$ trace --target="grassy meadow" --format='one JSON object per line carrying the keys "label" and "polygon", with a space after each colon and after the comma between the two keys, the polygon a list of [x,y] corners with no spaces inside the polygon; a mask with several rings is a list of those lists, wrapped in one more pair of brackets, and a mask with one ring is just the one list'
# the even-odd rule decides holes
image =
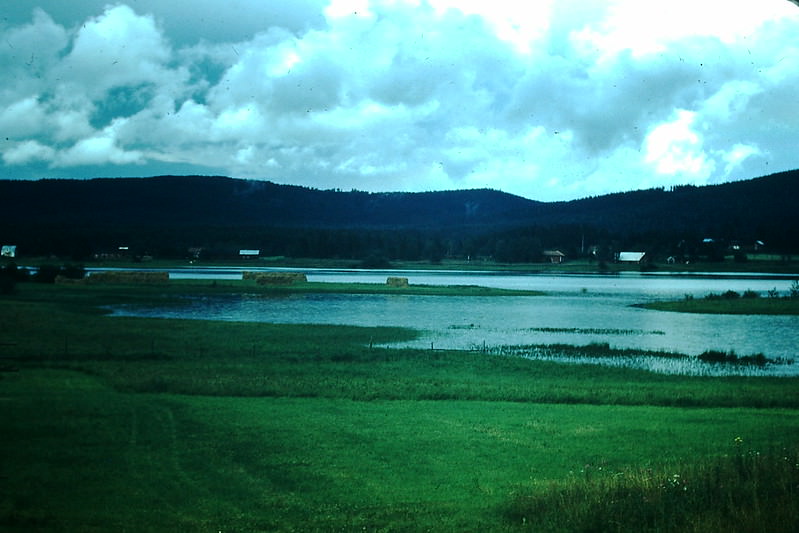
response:
{"label": "grassy meadow", "polygon": [[713,531],[790,531],[799,518],[799,380],[792,378],[704,378],[660,375],[631,369],[562,364],[480,353],[376,348],[379,343],[412,339],[416,333],[407,329],[241,323],[111,317],[99,306],[174,297],[184,291],[240,291],[241,286],[173,284],[157,287],[25,284],[0,299],[0,429],[0,528],[4,531]]}

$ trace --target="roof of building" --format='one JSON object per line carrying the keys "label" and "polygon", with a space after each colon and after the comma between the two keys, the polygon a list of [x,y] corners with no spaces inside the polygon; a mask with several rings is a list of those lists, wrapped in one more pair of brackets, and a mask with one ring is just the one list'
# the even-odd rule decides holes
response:
{"label": "roof of building", "polygon": [[620,252],[618,255],[618,261],[625,262],[638,262],[642,260],[645,255],[645,252]]}

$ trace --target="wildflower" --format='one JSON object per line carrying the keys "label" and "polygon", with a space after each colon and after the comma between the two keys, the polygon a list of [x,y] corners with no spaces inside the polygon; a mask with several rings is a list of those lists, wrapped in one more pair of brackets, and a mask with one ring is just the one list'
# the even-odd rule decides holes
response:
{"label": "wildflower", "polygon": [[743,439],[739,436],[736,436],[734,440],[734,442],[736,445],[740,445],[743,443]]}

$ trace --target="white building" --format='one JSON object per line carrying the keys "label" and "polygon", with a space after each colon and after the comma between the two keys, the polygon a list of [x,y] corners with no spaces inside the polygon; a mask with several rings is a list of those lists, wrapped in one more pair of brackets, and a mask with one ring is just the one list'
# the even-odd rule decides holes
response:
{"label": "white building", "polygon": [[616,258],[618,262],[637,263],[641,263],[645,258],[647,252],[619,252]]}

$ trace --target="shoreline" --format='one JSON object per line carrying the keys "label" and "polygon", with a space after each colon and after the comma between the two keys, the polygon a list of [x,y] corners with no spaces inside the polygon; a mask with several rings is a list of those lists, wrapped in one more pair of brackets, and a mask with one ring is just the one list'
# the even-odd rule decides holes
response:
{"label": "shoreline", "polygon": [[648,275],[670,275],[681,276],[704,275],[739,275],[743,276],[772,275],[799,278],[799,261],[770,259],[753,259],[747,262],[737,263],[730,260],[722,262],[706,262],[686,264],[662,264],[658,263],[646,265],[619,263],[600,263],[583,259],[578,259],[560,264],[538,263],[501,263],[490,261],[445,260],[434,263],[427,261],[390,261],[383,265],[367,265],[355,259],[330,259],[263,257],[257,259],[209,261],[185,260],[167,260],[155,259],[142,261],[126,260],[104,260],[76,261],[57,258],[3,258],[0,267],[14,262],[21,267],[37,267],[43,265],[79,264],[88,269],[112,269],[117,268],[146,270],[153,269],[227,268],[244,270],[269,268],[282,269],[296,269],[372,271],[451,271],[501,273],[536,274],[613,275],[623,273],[638,273]]}
{"label": "shoreline", "polygon": [[[115,271],[165,272],[178,275],[172,280],[189,279],[214,279],[230,281],[240,278],[214,278],[214,276],[237,276],[246,272],[299,272],[311,274],[338,273],[370,273],[394,276],[404,273],[415,274],[509,275],[530,276],[589,276],[593,277],[636,276],[653,278],[736,279],[768,279],[788,281],[799,280],[799,271],[747,270],[702,269],[692,270],[662,270],[650,271],[632,270],[594,271],[583,269],[541,269],[517,268],[459,268],[455,265],[440,265],[428,268],[420,268],[416,265],[397,265],[390,268],[363,268],[355,266],[307,265],[278,265],[258,263],[214,263],[192,264],[176,262],[110,263],[81,263],[76,265],[86,270],[87,274],[92,272]],[[19,269],[36,269],[44,265],[54,265],[55,263],[39,263],[31,262],[18,265]],[[64,263],[66,267],[76,263]],[[197,278],[191,278],[191,274],[197,274]]]}

